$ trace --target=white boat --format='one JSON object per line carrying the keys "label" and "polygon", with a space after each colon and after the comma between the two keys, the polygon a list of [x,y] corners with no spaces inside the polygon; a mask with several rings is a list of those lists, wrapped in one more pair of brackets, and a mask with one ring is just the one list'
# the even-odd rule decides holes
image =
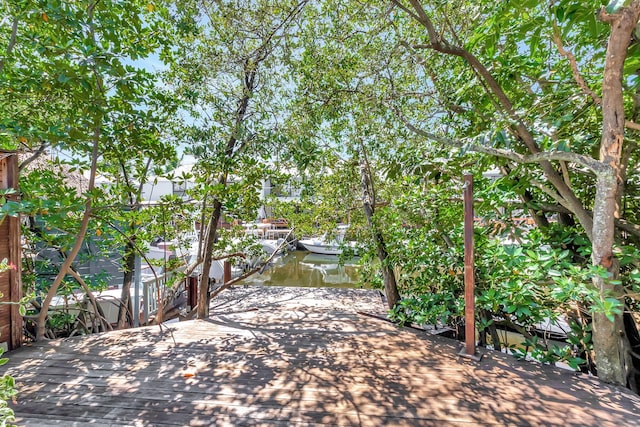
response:
{"label": "white boat", "polygon": [[359,259],[357,256],[339,261],[337,256],[333,255],[320,254],[309,252],[300,260],[300,264],[301,263],[311,264],[319,266],[327,266],[328,268],[332,268],[336,265],[343,265],[351,267],[354,267],[358,265]]}
{"label": "white boat", "polygon": [[337,229],[337,233],[333,239],[327,240],[326,235],[319,238],[303,239],[298,241],[304,248],[313,253],[327,255],[340,255],[346,247],[350,247],[355,255],[357,247],[355,242],[351,241],[345,241],[344,238],[348,225],[339,225]]}
{"label": "white boat", "polygon": [[270,256],[277,251],[277,255],[281,254],[286,250],[284,249],[289,249],[287,245],[282,245],[284,239],[276,239],[278,240],[270,239],[262,239],[257,242],[262,245],[262,250],[268,255],[266,256]]}
{"label": "white boat", "polygon": [[275,240],[261,239],[257,240],[245,250],[246,255],[245,262],[245,267],[249,270],[257,267],[258,266],[276,252],[276,255],[282,255],[284,252],[284,247],[279,247],[280,242]]}
{"label": "white boat", "polygon": [[319,281],[326,285],[331,285],[353,283],[352,279],[345,273],[345,266],[338,263],[338,257],[334,255],[329,255],[313,253],[308,253],[299,263],[300,271],[308,271],[307,275],[311,276],[312,280],[318,280],[317,276],[319,276]]}
{"label": "white boat", "polygon": [[342,253],[342,249],[335,245],[330,245],[325,242],[321,240],[309,239],[302,239],[298,241],[305,249],[311,252],[319,254],[334,255],[338,255]]}
{"label": "white boat", "polygon": [[339,243],[334,241],[328,242],[322,239],[303,239],[298,241],[302,246],[310,252],[318,254],[329,255],[338,255],[342,254],[344,247],[347,246],[352,247],[355,253],[356,247],[354,242],[349,242]]}

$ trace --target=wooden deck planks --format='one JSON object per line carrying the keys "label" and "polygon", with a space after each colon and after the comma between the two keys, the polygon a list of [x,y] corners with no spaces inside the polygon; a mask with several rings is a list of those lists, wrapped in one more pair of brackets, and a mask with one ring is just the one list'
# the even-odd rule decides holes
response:
{"label": "wooden deck planks", "polygon": [[167,325],[161,330],[157,326],[39,344],[10,353],[9,371],[23,387],[14,409],[24,425],[155,425],[159,426],[254,425],[429,425],[616,426],[633,425],[640,420],[640,397],[571,372],[516,361],[500,353],[489,352],[479,364],[456,357],[457,343],[359,315],[342,308],[338,310],[289,301],[281,306],[220,314],[207,321],[193,321]]}

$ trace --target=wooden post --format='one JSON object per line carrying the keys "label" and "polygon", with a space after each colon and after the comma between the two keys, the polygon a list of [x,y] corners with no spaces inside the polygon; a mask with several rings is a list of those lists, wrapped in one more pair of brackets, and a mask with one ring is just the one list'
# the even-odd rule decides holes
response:
{"label": "wooden post", "polygon": [[[8,350],[14,350],[22,345],[22,316],[20,315],[18,303],[22,296],[21,271],[21,252],[20,217],[6,216],[0,223],[0,260],[6,258],[13,268],[6,272],[0,274],[0,291],[3,295],[1,302],[10,302],[14,304],[0,304],[0,343],[6,342]],[[0,189],[11,189],[18,190],[18,154],[0,151]],[[7,201],[17,201],[20,197],[16,194],[6,195]]]}
{"label": "wooden post", "polygon": [[197,304],[198,291],[198,276],[189,276],[187,283],[188,289],[187,293],[189,310],[190,308],[192,311]]}
{"label": "wooden post", "polygon": [[[143,285],[141,277],[141,259],[140,255],[136,255],[134,263],[134,290],[133,301],[131,305],[132,309],[133,327],[140,327],[140,290]],[[145,299],[143,303],[147,304],[148,299]]]}
{"label": "wooden post", "polygon": [[473,175],[465,173],[464,178],[464,273],[465,289],[465,346],[458,354],[464,357],[470,358],[474,360],[480,360],[481,356],[476,352],[475,341],[475,298],[474,265],[474,235],[473,237],[474,223],[473,188]]}
{"label": "wooden post", "polygon": [[231,279],[232,274],[231,269],[231,265],[229,261],[225,260],[223,264],[223,283],[228,283]]}

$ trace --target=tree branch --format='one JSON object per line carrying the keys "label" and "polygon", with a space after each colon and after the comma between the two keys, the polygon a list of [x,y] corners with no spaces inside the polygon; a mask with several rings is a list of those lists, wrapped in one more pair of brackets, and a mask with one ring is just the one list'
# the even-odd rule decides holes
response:
{"label": "tree branch", "polygon": [[[617,228],[630,234],[636,237],[640,237],[640,225],[631,222],[622,218],[618,219],[614,219],[615,225]],[[546,212],[550,212],[570,214],[572,212],[563,206],[548,204],[540,204],[535,207]],[[592,213],[591,210],[587,212]]]}
{"label": "tree branch", "polygon": [[547,162],[554,161],[565,161],[579,164],[589,169],[595,174],[610,173],[612,169],[607,165],[602,163],[590,157],[572,152],[557,151],[547,152],[538,152],[528,155],[523,155],[515,152],[471,143],[467,143],[434,134],[417,127],[407,120],[395,107],[390,107],[395,111],[396,115],[405,125],[410,130],[418,135],[445,145],[462,149],[468,151],[472,151],[508,159],[521,164],[526,164]]}
{"label": "tree branch", "polygon": [[89,287],[80,275],[73,268],[69,268],[69,272],[80,285],[82,286],[94,309],[94,315],[100,322],[104,331],[109,331],[113,330],[111,325],[106,318],[104,313],[102,309],[97,302],[95,297]]}
{"label": "tree branch", "polygon": [[414,19],[420,22],[420,17],[417,15],[407,7],[397,0],[391,0],[392,4],[396,5],[398,7]]}
{"label": "tree branch", "polygon": [[[10,56],[15,46],[16,42],[18,26],[19,21],[17,15],[13,20],[11,33],[9,43],[6,50],[6,59]],[[2,72],[5,65],[5,58],[0,58],[0,72]]]}
{"label": "tree branch", "polygon": [[605,7],[600,7],[602,8],[598,11],[597,16],[599,20],[605,23],[612,24],[616,21],[620,19],[620,18],[619,14],[614,13],[614,14],[607,13]]}
{"label": "tree branch", "polygon": [[[427,31],[429,39],[427,44],[417,45],[413,48],[430,49],[448,55],[459,57],[467,63],[478,77],[487,94],[496,98],[497,111],[509,118],[514,124],[509,128],[524,145],[530,153],[535,154],[542,152],[533,134],[524,120],[518,113],[510,98],[485,64],[469,51],[460,46],[450,44],[437,32],[433,23],[419,0],[409,0],[418,21]],[[534,162],[539,164],[546,177],[559,193],[567,202],[591,239],[591,231],[593,227],[593,219],[587,214],[582,202],[566,184],[560,175],[550,162],[544,156]],[[602,173],[600,166],[593,164],[593,159],[589,163]]]}
{"label": "tree branch", "polygon": [[634,122],[629,120],[625,120],[625,127],[631,129],[635,130],[640,131],[640,124]]}
{"label": "tree branch", "polygon": [[[560,54],[568,59],[575,81],[585,94],[589,96],[597,106],[601,106],[602,100],[587,84],[584,80],[579,70],[577,61],[572,52],[568,51],[564,48],[558,28],[554,26],[553,38]],[[629,120],[625,120],[625,127],[634,130],[640,131],[640,124],[634,122]]]}
{"label": "tree branch", "polygon": [[572,52],[565,50],[558,27],[554,23],[553,34],[553,39],[558,49],[559,53],[569,61],[574,79],[583,92],[591,98],[597,106],[601,106],[602,100],[587,84],[582,77],[578,67],[578,64],[575,57]]}
{"label": "tree branch", "polygon": [[41,141],[41,143],[38,149],[28,158],[19,165],[19,171],[22,171],[26,166],[34,161],[41,156],[44,152],[47,145],[46,141]]}
{"label": "tree branch", "polygon": [[536,180],[530,180],[530,183],[544,193],[561,205],[569,212],[571,212],[564,199],[555,192],[543,184]]}

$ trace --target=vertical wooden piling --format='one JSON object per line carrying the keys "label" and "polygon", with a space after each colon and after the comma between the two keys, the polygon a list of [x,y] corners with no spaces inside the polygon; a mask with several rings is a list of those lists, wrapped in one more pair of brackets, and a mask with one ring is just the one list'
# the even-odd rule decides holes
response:
{"label": "vertical wooden piling", "polygon": [[188,288],[187,295],[188,299],[188,303],[189,309],[193,310],[196,307],[198,294],[197,292],[198,286],[198,276],[189,276],[187,284]]}
{"label": "vertical wooden piling", "polygon": [[[22,318],[19,311],[18,303],[22,296],[21,271],[21,250],[20,221],[19,217],[7,216],[0,220],[0,260],[7,259],[12,268],[4,273],[0,273],[0,291],[3,295],[0,301],[6,304],[0,304],[0,343],[6,343],[8,350],[14,350],[22,345]],[[18,154],[0,151],[0,189],[18,189]],[[17,193],[5,196],[7,201],[16,201],[20,198]]]}
{"label": "vertical wooden piling", "polygon": [[465,344],[464,348],[459,354],[462,356],[479,360],[480,356],[476,353],[475,338],[475,296],[474,265],[474,217],[473,194],[473,175],[465,173],[464,178],[464,272],[465,290]]}
{"label": "vertical wooden piling", "polygon": [[231,279],[232,274],[230,261],[226,260],[225,260],[223,264],[223,283],[228,283]]}

